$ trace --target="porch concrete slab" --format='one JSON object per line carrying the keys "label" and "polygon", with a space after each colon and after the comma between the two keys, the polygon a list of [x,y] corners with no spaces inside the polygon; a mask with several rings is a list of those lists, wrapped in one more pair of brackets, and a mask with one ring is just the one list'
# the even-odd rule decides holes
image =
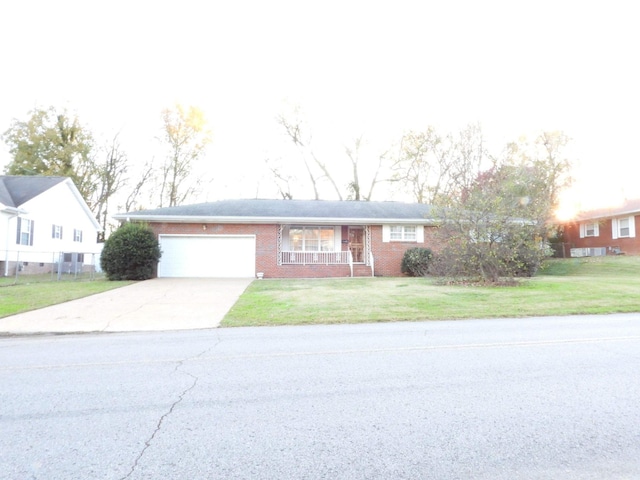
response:
{"label": "porch concrete slab", "polygon": [[230,278],[219,279],[205,278],[189,279],[162,278],[137,282],[131,285],[56,305],[0,319],[0,334],[74,333],[79,332],[115,332],[181,330],[215,328],[251,282],[254,278]]}

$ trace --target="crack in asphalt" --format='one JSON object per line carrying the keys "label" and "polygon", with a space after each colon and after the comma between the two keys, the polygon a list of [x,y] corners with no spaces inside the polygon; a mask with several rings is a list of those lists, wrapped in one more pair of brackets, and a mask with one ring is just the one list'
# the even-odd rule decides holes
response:
{"label": "crack in asphalt", "polygon": [[[193,379],[191,385],[181,392],[175,402],[173,402],[167,412],[160,417],[152,434],[145,442],[144,446],[134,461],[129,472],[119,480],[125,480],[131,477],[134,473],[146,451],[151,445],[156,436],[161,429],[164,422],[173,412],[176,407],[184,398],[188,393],[196,387],[199,378],[188,372],[182,372]],[[173,373],[178,371],[183,366],[186,361],[192,360],[202,356],[209,352],[212,349],[207,349],[199,354],[189,358],[178,361]]]}

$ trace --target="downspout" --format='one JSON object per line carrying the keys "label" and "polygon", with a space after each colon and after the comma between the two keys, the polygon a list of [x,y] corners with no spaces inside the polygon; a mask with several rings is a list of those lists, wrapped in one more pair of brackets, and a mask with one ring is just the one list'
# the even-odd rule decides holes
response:
{"label": "downspout", "polygon": [[13,208],[6,208],[2,211],[8,213],[12,214],[7,218],[7,231],[6,235],[5,256],[5,261],[4,276],[7,277],[8,275],[9,255],[9,249],[10,231],[9,227],[11,219],[18,217],[21,213],[25,213],[22,210]]}

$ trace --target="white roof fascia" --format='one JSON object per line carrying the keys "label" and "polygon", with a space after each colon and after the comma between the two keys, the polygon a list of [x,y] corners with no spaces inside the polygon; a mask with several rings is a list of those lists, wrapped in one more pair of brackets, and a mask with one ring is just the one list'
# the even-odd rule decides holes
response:
{"label": "white roof fascia", "polygon": [[26,210],[15,207],[11,207],[3,205],[0,205],[1,207],[0,211],[11,214],[16,215],[27,213],[27,211]]}
{"label": "white roof fascia", "polygon": [[378,219],[362,218],[299,217],[246,217],[242,216],[232,217],[198,216],[142,215],[117,214],[112,217],[117,220],[126,221],[158,222],[175,223],[209,223],[232,224],[300,224],[323,225],[384,225],[436,225],[435,219],[404,219],[382,218]]}
{"label": "white roof fascia", "polygon": [[609,219],[623,217],[635,216],[640,214],[640,211],[636,209],[631,209],[629,210],[623,211],[609,212],[592,216],[582,216],[578,215],[575,220],[576,222],[583,223],[587,223],[593,221]]}
{"label": "white roof fascia", "polygon": [[90,219],[97,231],[99,232],[103,231],[101,226],[96,219],[86,203],[86,202],[73,182],[69,177],[64,182],[69,188],[83,209],[86,214]]}

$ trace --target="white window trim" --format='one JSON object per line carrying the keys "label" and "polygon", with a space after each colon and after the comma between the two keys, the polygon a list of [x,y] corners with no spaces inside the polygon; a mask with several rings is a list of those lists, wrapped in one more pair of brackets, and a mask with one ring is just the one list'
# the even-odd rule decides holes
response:
{"label": "white window trim", "polygon": [[63,229],[62,225],[58,225],[54,224],[52,226],[52,239],[61,240],[62,240],[63,236]]}
{"label": "white window trim", "polygon": [[[424,243],[424,227],[421,225],[383,225],[382,231],[383,241],[385,243],[395,242],[414,243]],[[403,238],[404,236],[404,227],[415,227],[415,239],[410,240],[402,239],[391,239],[391,227],[402,227],[403,231]]]}
{"label": "white window trim", "polygon": [[[33,246],[34,236],[34,220],[29,219],[21,217],[17,217],[17,233],[16,244],[24,246]],[[23,234],[27,234],[27,239],[26,243],[23,243],[22,238]]]}
{"label": "white window trim", "polygon": [[[635,238],[636,234],[635,229],[635,216],[616,218],[612,219],[612,239],[625,238]],[[624,219],[628,219],[629,227],[629,235],[625,236],[619,236],[620,224],[620,220]]]}
{"label": "white window trim", "polygon": [[[599,226],[598,222],[588,222],[586,223],[581,223],[580,226],[580,238],[591,237],[598,237],[599,235]],[[589,226],[593,226],[594,231],[593,235],[588,235],[587,232]]]}

